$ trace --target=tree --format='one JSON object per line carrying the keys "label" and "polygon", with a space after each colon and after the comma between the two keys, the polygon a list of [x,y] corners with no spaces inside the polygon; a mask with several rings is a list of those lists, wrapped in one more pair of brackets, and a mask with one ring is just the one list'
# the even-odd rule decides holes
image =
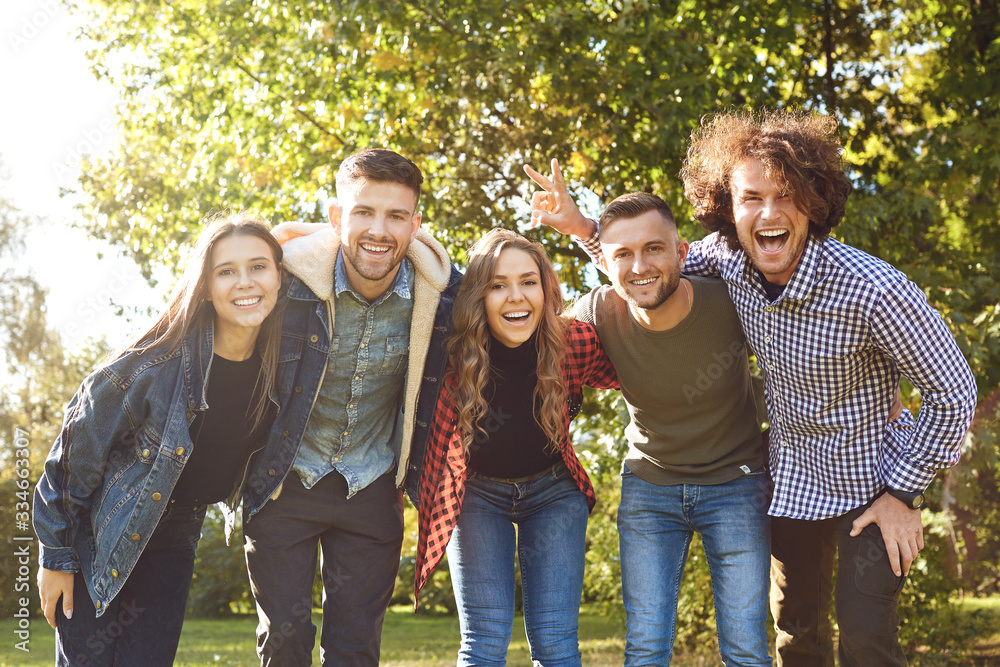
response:
{"label": "tree", "polygon": [[[212,7],[191,1],[81,0],[96,71],[121,92],[120,145],[109,157],[85,163],[80,182],[86,229],[127,248],[147,270],[156,263],[172,264],[208,210],[222,206],[256,207],[272,219],[322,220],[337,164],[347,155],[366,146],[388,146],[414,159],[427,175],[424,220],[460,263],[470,239],[495,223],[510,227],[525,219],[528,186],[519,165],[560,157],[568,178],[594,214],[612,197],[630,190],[656,191],[676,209],[685,237],[700,237],[677,177],[690,132],[704,114],[733,107],[794,107],[838,114],[855,190],[839,238],[889,261],[912,277],[946,318],[976,374],[982,397],[992,400],[1000,378],[1000,237],[991,228],[1000,213],[1000,66],[1000,1],[956,3],[939,0],[841,0],[725,2],[718,0],[452,0],[422,3],[231,0]],[[937,505],[951,521],[950,558],[956,563],[1000,532],[1000,513],[991,509],[985,524],[963,516],[957,501],[997,503],[996,412],[983,411],[966,458],[978,464],[948,474],[950,493]],[[578,290],[593,284],[593,273],[580,271],[582,253],[570,243],[543,230],[531,230],[557,260],[567,285]],[[965,568],[961,586],[996,591],[996,569]],[[938,582],[941,600],[960,583]],[[596,461],[604,467],[617,454],[606,449]],[[916,409],[920,398],[908,390],[907,402]]]}

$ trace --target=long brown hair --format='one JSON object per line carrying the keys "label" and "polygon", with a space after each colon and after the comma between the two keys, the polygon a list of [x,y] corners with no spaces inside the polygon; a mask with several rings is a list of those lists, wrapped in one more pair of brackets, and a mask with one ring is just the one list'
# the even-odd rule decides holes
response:
{"label": "long brown hair", "polygon": [[529,253],[538,266],[544,297],[544,306],[535,337],[537,356],[536,383],[533,395],[535,404],[541,406],[534,418],[548,439],[550,448],[558,448],[565,435],[564,415],[566,407],[566,391],[562,371],[568,320],[562,316],[563,302],[561,287],[555,272],[542,246],[506,229],[496,228],[488,233],[473,246],[469,253],[469,263],[453,308],[453,333],[446,343],[449,360],[447,374],[458,378],[453,387],[450,380],[446,385],[458,408],[458,426],[466,454],[477,432],[483,430],[479,425],[481,419],[489,414],[489,407],[483,395],[490,376],[490,347],[492,343],[484,303],[486,295],[493,282],[498,259],[503,249],[512,248]]}
{"label": "long brown hair", "polygon": [[[153,348],[161,348],[167,353],[175,351],[190,331],[215,321],[216,313],[212,302],[207,300],[211,254],[217,242],[228,237],[239,235],[255,236],[265,241],[271,250],[276,268],[280,272],[283,253],[280,245],[270,232],[270,226],[254,212],[246,211],[235,213],[220,213],[207,219],[182,273],[173,290],[166,305],[152,325],[147,329],[131,337],[111,355],[113,360],[133,352],[141,353]],[[281,313],[284,307],[287,286],[283,284],[279,292],[277,302],[262,324],[256,342],[262,361],[256,387],[260,389],[260,397],[256,405],[252,406],[255,429],[268,412],[269,395],[274,386],[281,336]]]}

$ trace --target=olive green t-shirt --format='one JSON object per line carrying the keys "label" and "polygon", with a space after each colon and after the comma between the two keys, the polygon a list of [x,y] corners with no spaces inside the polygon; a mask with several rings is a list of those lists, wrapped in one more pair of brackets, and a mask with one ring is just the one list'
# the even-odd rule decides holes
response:
{"label": "olive green t-shirt", "polygon": [[630,447],[624,463],[630,471],[645,481],[660,485],[724,483],[763,467],[763,448],[749,372],[744,333],[723,280],[686,276],[693,286],[693,306],[687,317],[670,330],[658,332],[645,329],[633,317],[626,302],[609,286],[597,287],[575,305],[576,318],[594,325],[602,344],[615,367],[631,420],[624,431]]}

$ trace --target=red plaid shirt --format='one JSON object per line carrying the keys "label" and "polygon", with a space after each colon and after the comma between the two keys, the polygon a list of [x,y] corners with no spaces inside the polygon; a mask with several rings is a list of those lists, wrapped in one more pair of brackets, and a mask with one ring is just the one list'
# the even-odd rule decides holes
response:
{"label": "red plaid shirt", "polygon": [[[440,394],[429,436],[426,456],[421,475],[419,494],[419,531],[415,583],[415,606],[420,591],[443,556],[459,516],[463,499],[467,474],[467,461],[457,427],[458,412],[449,390],[456,381],[454,375],[450,375]],[[565,426],[560,446],[562,457],[576,484],[586,496],[591,510],[596,502],[593,486],[575,454],[568,437],[570,421],[579,411],[582,400],[582,389],[584,385],[602,389],[619,389],[614,368],[601,346],[595,328],[583,322],[573,321],[568,328],[566,336],[566,352],[563,362],[563,373],[568,399],[564,414]]]}

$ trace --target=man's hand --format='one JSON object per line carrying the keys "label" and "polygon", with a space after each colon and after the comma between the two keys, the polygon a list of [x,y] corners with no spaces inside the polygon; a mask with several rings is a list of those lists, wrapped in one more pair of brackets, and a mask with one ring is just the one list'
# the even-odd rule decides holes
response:
{"label": "man's hand", "polygon": [[854,521],[850,535],[854,537],[860,534],[865,526],[875,523],[879,526],[892,569],[896,576],[909,573],[911,564],[924,545],[920,510],[907,507],[902,501],[886,493],[876,499],[869,509]]}
{"label": "man's hand", "polygon": [[523,167],[526,174],[537,184],[543,188],[543,192],[534,192],[532,198],[532,226],[536,226],[540,223],[547,225],[564,234],[570,234],[583,238],[591,237],[595,229],[593,221],[583,216],[568,191],[557,160],[551,159],[552,175],[551,180],[527,165]]}
{"label": "man's hand", "polygon": [[901,401],[901,393],[898,385],[894,396],[894,400],[889,412],[888,422],[894,421],[901,416],[903,408]]}
{"label": "man's hand", "polygon": [[41,604],[44,616],[51,627],[56,629],[56,611],[60,598],[62,598],[63,612],[67,619],[72,618],[73,610],[74,573],[53,571],[40,567],[38,572],[37,579]]}

